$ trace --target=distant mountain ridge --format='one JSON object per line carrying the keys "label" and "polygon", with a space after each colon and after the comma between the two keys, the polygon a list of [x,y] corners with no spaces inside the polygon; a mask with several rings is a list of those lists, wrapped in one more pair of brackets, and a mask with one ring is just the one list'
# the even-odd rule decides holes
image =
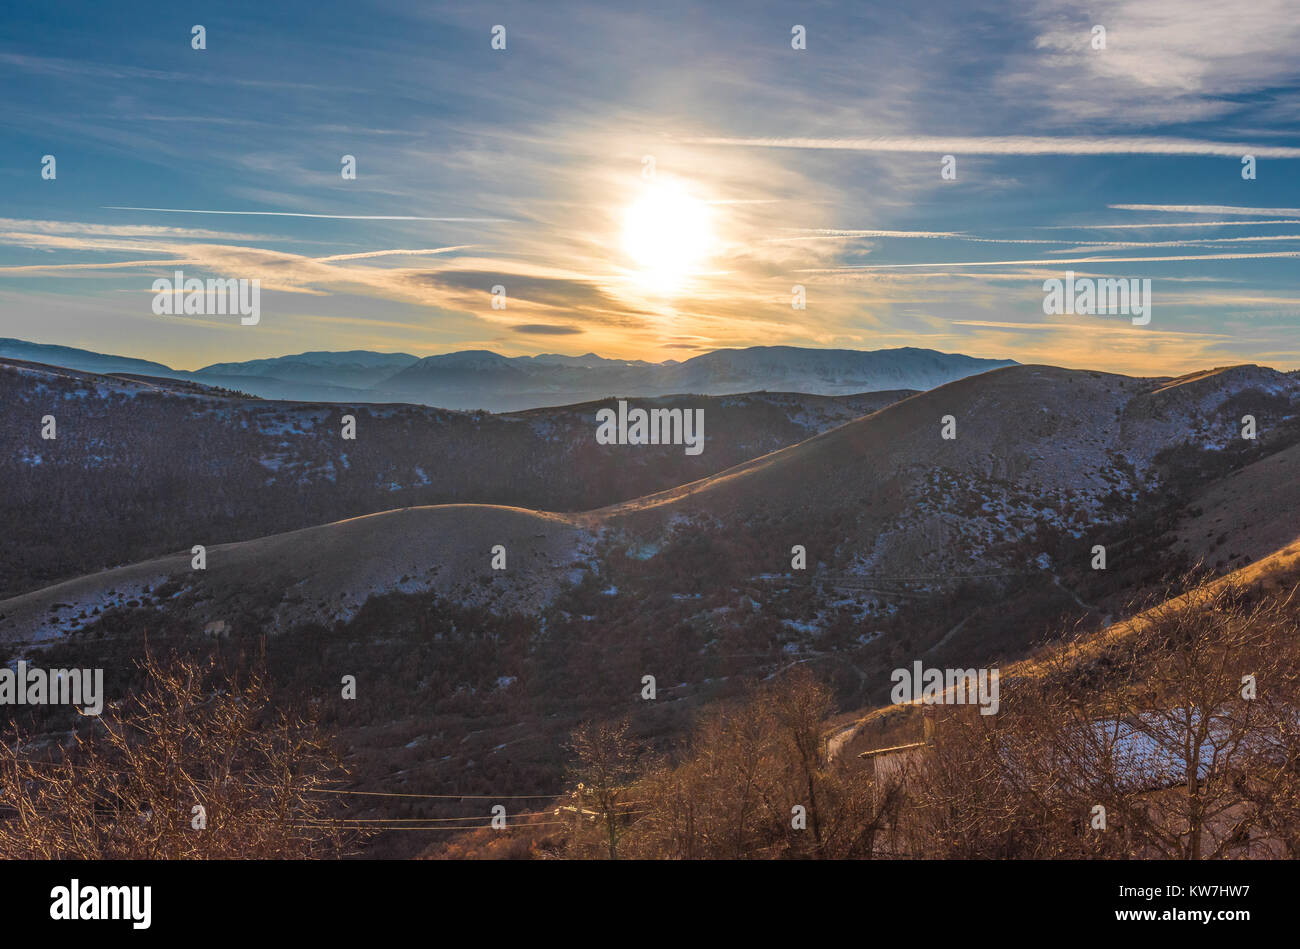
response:
{"label": "distant mountain ridge", "polygon": [[992,360],[911,347],[874,351],[815,349],[786,346],[718,350],[681,361],[652,362],[604,358],[593,353],[573,357],[555,354],[509,357],[485,349],[426,356],[358,350],[339,352],[320,351],[237,362],[216,363],[194,371],[176,370],[157,362],[12,339],[0,339],[0,356],[99,373],[131,373],[177,379],[240,390],[262,398],[325,402],[413,403],[452,409],[483,409],[498,412],[568,404],[611,396],[646,397],[676,394],[727,395],[764,390],[819,395],[836,395],[902,389],[926,390],[982,372],[1017,365],[1013,360]]}

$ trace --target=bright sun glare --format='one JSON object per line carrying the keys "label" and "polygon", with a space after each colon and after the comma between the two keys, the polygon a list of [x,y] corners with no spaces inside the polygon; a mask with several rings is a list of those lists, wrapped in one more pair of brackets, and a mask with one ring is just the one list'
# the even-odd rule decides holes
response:
{"label": "bright sun glare", "polygon": [[680,287],[684,280],[707,256],[711,240],[708,206],[685,191],[679,184],[653,183],[626,213],[623,240],[624,249],[640,269],[641,282],[649,288],[661,292],[670,292]]}

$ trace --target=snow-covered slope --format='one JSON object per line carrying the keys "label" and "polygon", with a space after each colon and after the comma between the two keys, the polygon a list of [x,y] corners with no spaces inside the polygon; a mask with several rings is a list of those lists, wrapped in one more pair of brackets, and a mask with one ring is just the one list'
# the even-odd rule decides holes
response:
{"label": "snow-covered slope", "polygon": [[[249,610],[264,610],[272,630],[308,619],[328,623],[351,618],[372,593],[434,591],[468,605],[483,605],[497,610],[529,612],[551,599],[561,587],[576,580],[591,536],[566,518],[521,509],[483,505],[444,505],[397,510],[207,549],[205,570],[193,570],[189,551],[86,576],[0,603],[0,641],[36,642],[79,630],[110,608],[126,605],[163,608],[176,617],[201,616],[203,627]],[[498,544],[507,550],[506,570],[492,569],[493,549]]]}
{"label": "snow-covered slope", "polygon": [[[1132,514],[1139,499],[1161,490],[1160,452],[1179,447],[1211,453],[1242,445],[1241,414],[1253,410],[1262,438],[1300,413],[1300,381],[1284,373],[1255,366],[1231,367],[1177,379],[1146,379],[1041,366],[1019,366],[968,378],[925,392],[816,437],[703,480],[601,511],[602,519],[641,535],[661,536],[687,522],[733,530],[779,531],[794,541],[813,532],[800,524],[837,524],[818,556],[837,570],[853,574],[922,574],[958,570],[975,572],[1006,567],[1013,548],[1055,531],[1078,537]],[[955,439],[943,438],[944,418],[955,422]]]}

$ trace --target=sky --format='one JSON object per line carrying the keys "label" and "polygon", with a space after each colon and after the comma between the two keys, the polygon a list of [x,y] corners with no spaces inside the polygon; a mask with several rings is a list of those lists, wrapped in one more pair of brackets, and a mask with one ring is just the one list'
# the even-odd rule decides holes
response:
{"label": "sky", "polygon": [[[10,9],[0,45],[0,335],[152,359],[180,368],[317,350],[369,349],[426,355],[469,349],[662,360],[751,344],[870,349],[905,346],[1135,374],[1163,375],[1244,362],[1300,368],[1300,19],[1291,0],[1100,0],[1096,2],[711,2],[243,3],[32,3]],[[155,315],[153,282],[174,273],[261,281],[260,319]],[[1125,315],[1044,314],[1044,280],[1078,277],[1151,279],[1151,322],[1138,326]],[[1255,178],[1243,177],[1244,155],[1255,156]],[[203,26],[205,49],[194,49],[193,26]]]}

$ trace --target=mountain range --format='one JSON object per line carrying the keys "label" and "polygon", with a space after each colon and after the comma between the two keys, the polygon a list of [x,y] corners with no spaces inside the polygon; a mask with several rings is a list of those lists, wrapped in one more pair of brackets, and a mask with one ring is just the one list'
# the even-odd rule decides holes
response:
{"label": "mountain range", "polygon": [[835,395],[903,389],[922,390],[1014,363],[913,348],[871,351],[810,349],[782,346],[713,351],[682,361],[650,362],[552,354],[510,357],[482,349],[419,358],[410,354],[363,351],[311,352],[272,358],[213,364],[193,371],[177,370],[159,363],[13,339],[0,339],[0,357],[100,373],[129,373],[197,382],[269,399],[339,403],[409,403],[455,409],[501,412],[577,403],[610,396],[641,397],[682,394],[727,395],[758,391]]}

